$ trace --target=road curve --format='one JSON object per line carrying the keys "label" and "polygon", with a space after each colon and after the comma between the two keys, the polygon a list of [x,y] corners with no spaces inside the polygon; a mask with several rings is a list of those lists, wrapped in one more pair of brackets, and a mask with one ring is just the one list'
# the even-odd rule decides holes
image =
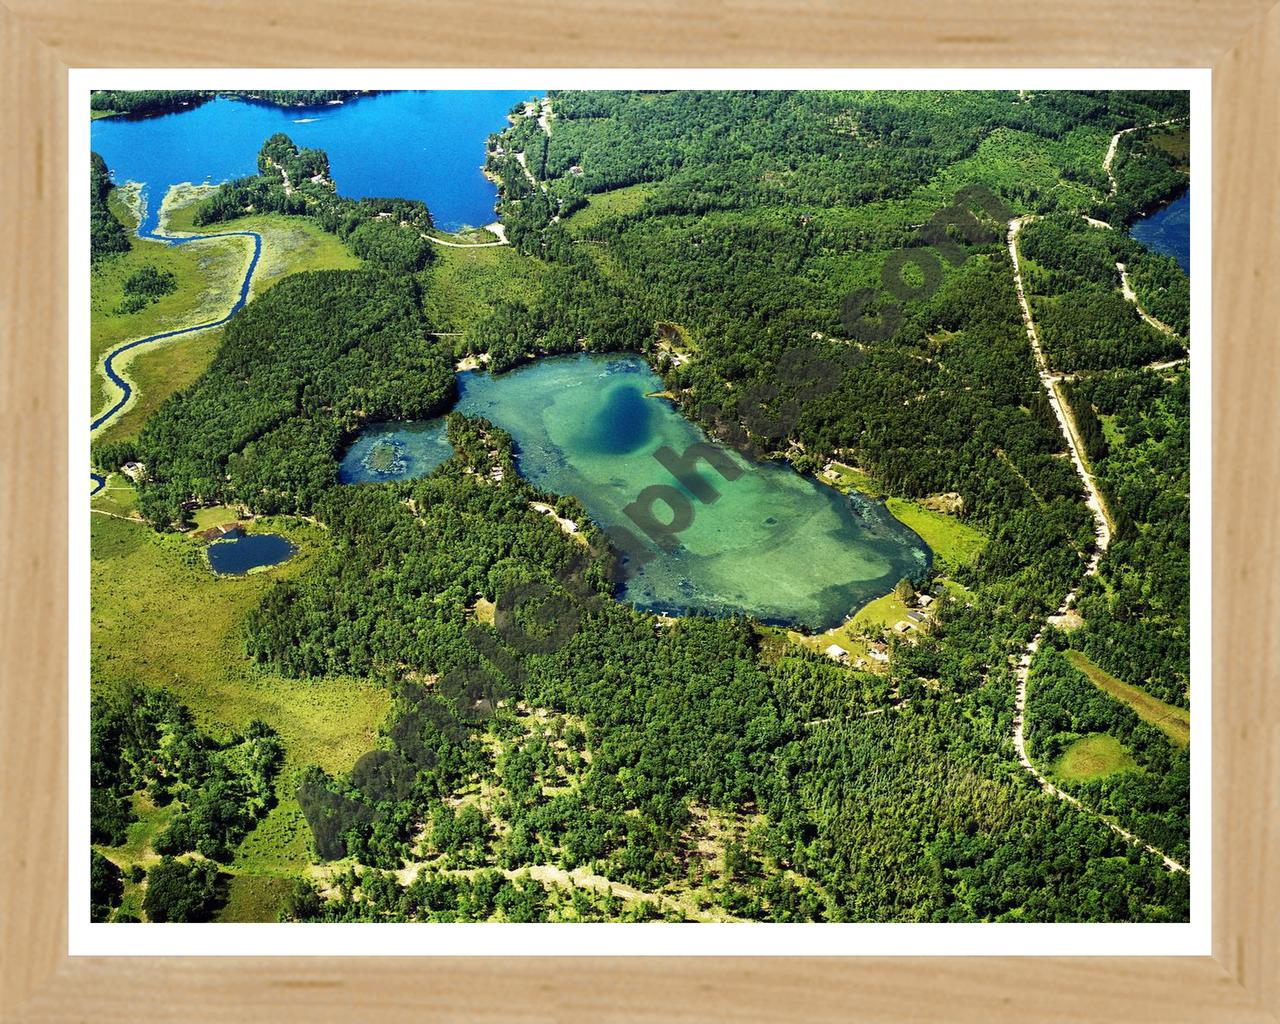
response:
{"label": "road curve", "polygon": [[1162,126],[1181,122],[1187,118],[1179,117],[1160,122],[1134,126],[1120,131],[1113,135],[1103,162],[1103,168],[1109,179],[1111,196],[1116,193],[1118,185],[1111,168],[1116,155],[1119,142],[1122,136],[1142,129]]}

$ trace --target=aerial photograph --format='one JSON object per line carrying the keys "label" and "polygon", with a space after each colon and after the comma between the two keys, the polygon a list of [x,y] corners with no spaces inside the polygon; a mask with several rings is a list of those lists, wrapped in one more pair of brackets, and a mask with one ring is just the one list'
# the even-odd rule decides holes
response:
{"label": "aerial photograph", "polygon": [[1184,90],[557,90],[533,80],[525,90],[98,90],[88,94],[90,150],[72,161],[72,192],[89,187],[89,465],[72,464],[90,500],[88,693],[88,793],[88,922],[1181,923],[1191,920],[1190,92]]}

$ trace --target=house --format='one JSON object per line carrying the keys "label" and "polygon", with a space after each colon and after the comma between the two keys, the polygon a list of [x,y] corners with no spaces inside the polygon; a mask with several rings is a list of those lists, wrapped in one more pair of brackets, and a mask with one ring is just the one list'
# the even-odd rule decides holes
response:
{"label": "house", "polygon": [[909,611],[907,614],[907,618],[914,623],[920,623],[926,621],[926,617],[921,611]]}
{"label": "house", "polygon": [[130,461],[125,463],[121,468],[122,473],[132,481],[136,483],[142,478],[145,472],[145,467],[143,463]]}
{"label": "house", "polygon": [[920,608],[925,609],[929,608],[934,602],[936,599],[928,594],[922,594],[917,597],[917,602]]}
{"label": "house", "polygon": [[886,663],[889,661],[888,648],[886,644],[880,641],[872,641],[868,646],[868,656],[875,661],[882,663]]}
{"label": "house", "polygon": [[833,643],[826,648],[824,652],[827,656],[840,663],[847,663],[849,656],[849,652],[837,644]]}
{"label": "house", "polygon": [[893,630],[895,633],[904,634],[913,627],[912,623],[905,621],[899,621],[893,626]]}

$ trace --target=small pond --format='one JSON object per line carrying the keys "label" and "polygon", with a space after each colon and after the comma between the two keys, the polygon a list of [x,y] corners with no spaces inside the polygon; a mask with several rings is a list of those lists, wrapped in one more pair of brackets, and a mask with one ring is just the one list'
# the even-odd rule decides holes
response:
{"label": "small pond", "polygon": [[208,562],[214,571],[222,575],[243,575],[254,569],[277,565],[289,559],[295,552],[294,546],[282,536],[268,533],[248,534],[239,529],[232,529],[222,538],[210,544],[207,549]]}

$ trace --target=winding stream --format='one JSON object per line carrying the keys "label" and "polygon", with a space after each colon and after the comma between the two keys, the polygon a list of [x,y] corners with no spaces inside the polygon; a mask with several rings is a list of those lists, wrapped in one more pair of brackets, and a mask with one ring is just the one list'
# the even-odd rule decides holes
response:
{"label": "winding stream", "polygon": [[[146,222],[145,211],[140,219],[139,238],[172,246],[179,246],[193,241],[233,237],[248,237],[254,240],[253,254],[241,283],[237,299],[229,311],[221,318],[192,326],[158,333],[124,343],[109,351],[104,362],[104,370],[108,379],[122,391],[121,397],[108,409],[91,421],[91,433],[101,428],[125,408],[133,394],[133,387],[125,377],[115,369],[115,361],[118,356],[142,346],[217,327],[226,323],[246,305],[253,274],[261,257],[262,243],[261,235],[252,231],[238,231],[176,237],[149,230],[144,232],[140,226]],[[105,486],[106,478],[92,471],[90,475],[94,485],[89,497],[97,494]]]}

